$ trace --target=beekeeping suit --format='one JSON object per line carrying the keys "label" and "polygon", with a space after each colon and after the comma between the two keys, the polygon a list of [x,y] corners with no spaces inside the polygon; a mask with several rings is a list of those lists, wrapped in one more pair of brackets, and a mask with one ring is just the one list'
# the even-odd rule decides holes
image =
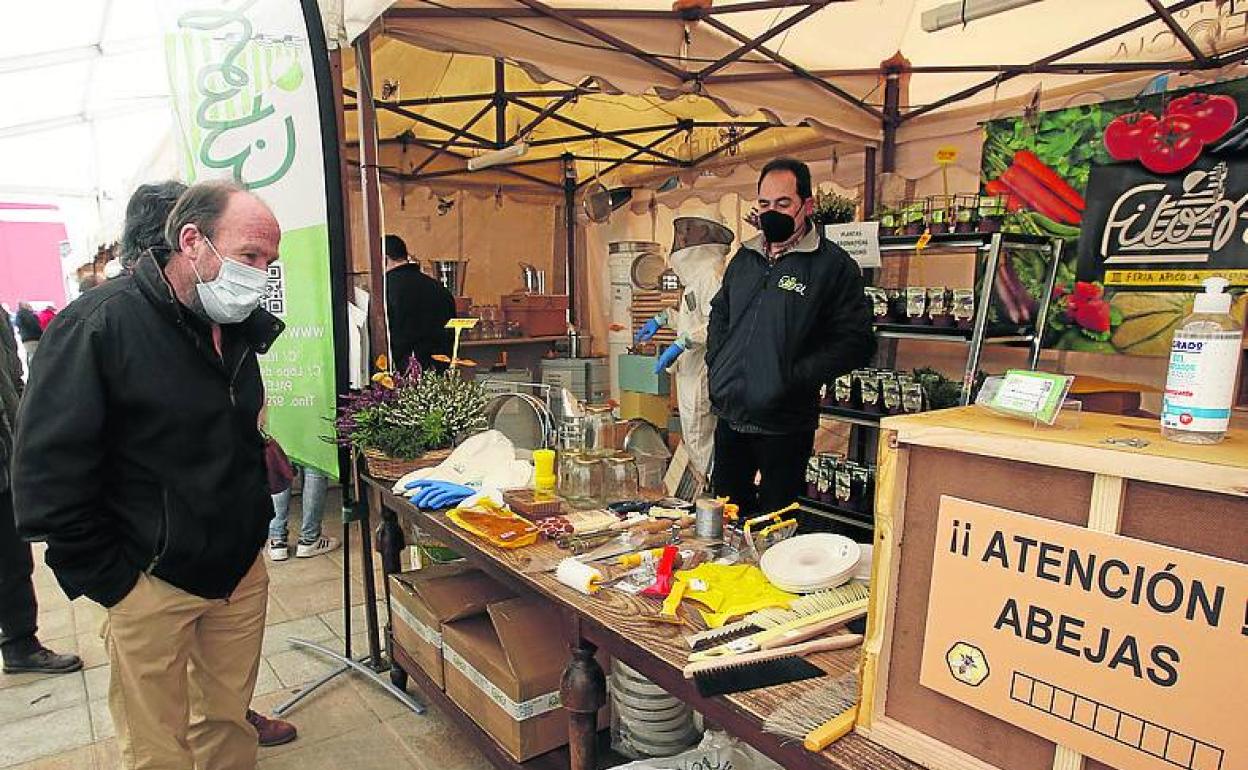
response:
{"label": "beekeeping suit", "polygon": [[693,216],[675,218],[673,243],[669,264],[681,281],[683,293],[677,306],[666,310],[644,328],[640,338],[644,339],[646,330],[653,328],[650,335],[660,326],[668,326],[677,332],[677,341],[660,356],[659,367],[667,367],[675,376],[683,440],[694,468],[702,475],[708,474],[712,456],[716,417],[712,414],[708,390],[705,352],[711,300],[719,290],[727,258],[734,238],[732,231],[721,222],[707,217]]}

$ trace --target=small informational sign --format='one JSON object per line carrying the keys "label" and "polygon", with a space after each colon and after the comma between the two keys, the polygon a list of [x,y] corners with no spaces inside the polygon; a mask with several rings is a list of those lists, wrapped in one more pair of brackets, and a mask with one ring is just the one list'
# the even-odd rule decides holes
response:
{"label": "small informational sign", "polygon": [[1003,378],[999,388],[992,396],[987,406],[995,411],[1026,419],[1031,419],[1051,425],[1055,422],[1073,378],[1072,376],[1025,370],[1009,370]]}
{"label": "small informational sign", "polygon": [[1248,766],[1248,733],[1243,722],[1248,706],[1248,565],[946,496],[941,498],[930,584],[920,681],[921,685],[1120,770],[1229,770]]}
{"label": "small informational sign", "polygon": [[465,330],[474,328],[479,322],[479,318],[452,318],[446,323],[444,328],[460,330]]}
{"label": "small informational sign", "polygon": [[935,162],[939,165],[950,165],[956,163],[958,156],[958,149],[953,146],[943,146],[938,148],[935,154]]}
{"label": "small informational sign", "polygon": [[878,221],[825,225],[825,235],[829,241],[839,246],[858,262],[861,268],[865,269],[881,267],[879,240],[879,222]]}

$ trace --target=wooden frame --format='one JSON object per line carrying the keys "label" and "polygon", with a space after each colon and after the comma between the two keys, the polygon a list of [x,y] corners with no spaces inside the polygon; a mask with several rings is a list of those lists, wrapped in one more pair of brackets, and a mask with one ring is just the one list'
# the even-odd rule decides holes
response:
{"label": "wooden frame", "polygon": [[[1071,431],[1034,429],[1027,423],[1000,418],[972,407],[883,420],[878,458],[876,529],[869,624],[861,673],[863,691],[856,729],[867,738],[933,770],[1000,770],[995,766],[891,717],[888,697],[895,634],[898,628],[898,603],[903,555],[912,452],[915,447],[1079,472],[1090,477],[1090,499],[1085,526],[1098,532],[1119,533],[1123,526],[1125,504],[1130,483],[1215,493],[1238,499],[1248,498],[1248,455],[1243,434],[1234,435],[1222,445],[1197,447],[1163,441],[1155,422],[1093,414],[1082,415],[1082,427]],[[1078,752],[1058,744],[1054,751],[1052,770],[1083,770],[1086,758]],[[1147,440],[1149,445],[1136,448],[1106,445],[1105,439]],[[925,585],[910,589],[926,591]]]}

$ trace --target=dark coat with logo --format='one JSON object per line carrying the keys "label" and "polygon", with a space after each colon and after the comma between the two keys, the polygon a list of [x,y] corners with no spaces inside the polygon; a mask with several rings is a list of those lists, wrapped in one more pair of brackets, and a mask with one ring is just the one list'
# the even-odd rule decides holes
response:
{"label": "dark coat with logo", "polygon": [[44,334],[18,417],[13,482],[19,532],[27,539],[47,541],[46,559],[69,598],[84,595],[108,607],[123,599],[143,571],[203,598],[228,598],[258,556],[273,512],[257,418],[265,396],[256,354],[266,352],[283,328],[281,321],[259,309],[242,323],[221,326],[221,355],[214,348],[209,325],[181,306],[152,255],[139,260],[133,273],[108,282],[82,296],[58,315]]}
{"label": "dark coat with logo", "polygon": [[865,296],[861,269],[846,252],[813,229],[791,249],[772,262],[767,259],[761,236],[742,245],[727,267],[720,290],[712,301],[708,333],[707,356],[710,400],[715,413],[732,424],[751,426],[773,434],[813,431],[818,425],[820,386],[869,362],[876,348],[871,308]]}

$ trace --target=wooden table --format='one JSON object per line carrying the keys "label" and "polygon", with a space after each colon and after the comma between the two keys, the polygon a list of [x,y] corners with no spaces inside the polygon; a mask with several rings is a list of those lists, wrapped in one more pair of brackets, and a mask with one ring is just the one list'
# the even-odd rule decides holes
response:
{"label": "wooden table", "polygon": [[[442,513],[422,513],[404,499],[391,493],[388,483],[365,478],[371,508],[381,514],[384,528],[397,524],[410,533],[412,524],[462,555],[468,561],[521,595],[542,596],[560,609],[571,656],[560,687],[564,705],[570,713],[569,765],[572,770],[590,770],[598,766],[596,715],[606,699],[605,676],[593,656],[599,648],[633,668],[734,735],[787,768],[817,768],[831,770],[915,770],[919,767],[853,733],[818,755],[805,751],[799,743],[763,732],[762,721],[780,705],[819,685],[818,680],[783,685],[734,695],[702,698],[692,680],[684,680],[681,670],[690,652],[683,637],[689,630],[645,621],[659,611],[658,600],[606,590],[590,598],[562,585],[551,575],[526,572],[567,555],[548,541],[513,551],[494,548],[452,525]],[[411,675],[427,696],[443,707],[456,708],[418,669],[387,630],[387,645],[399,666],[393,680],[401,687]],[[537,767],[537,760],[518,766],[479,729],[472,733],[486,754],[499,768]],[[835,676],[857,665],[858,649],[819,655],[817,661]],[[379,542],[386,574],[398,569],[401,538],[383,536]]]}

